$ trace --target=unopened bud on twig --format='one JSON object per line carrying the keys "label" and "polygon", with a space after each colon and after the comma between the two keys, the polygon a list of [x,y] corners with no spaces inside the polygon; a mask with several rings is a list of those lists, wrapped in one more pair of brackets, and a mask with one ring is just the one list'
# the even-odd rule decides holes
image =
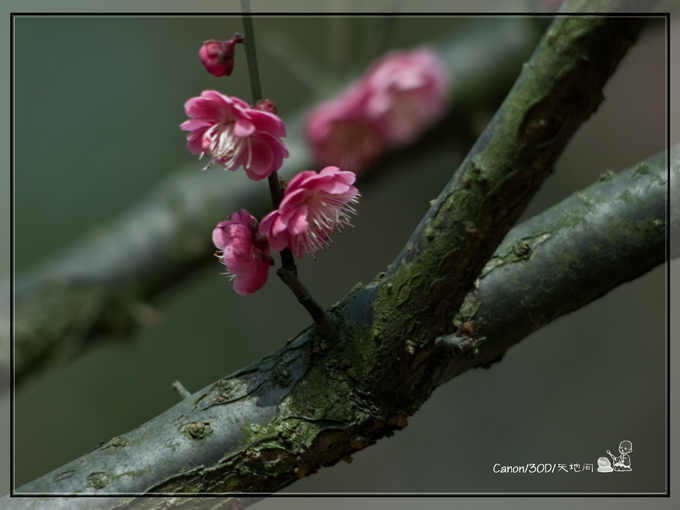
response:
{"label": "unopened bud on twig", "polygon": [[234,64],[234,46],[238,43],[243,43],[244,39],[242,35],[236,34],[231,40],[227,41],[209,40],[204,42],[199,52],[199,56],[201,61],[209,73],[215,76],[230,76],[233,70]]}

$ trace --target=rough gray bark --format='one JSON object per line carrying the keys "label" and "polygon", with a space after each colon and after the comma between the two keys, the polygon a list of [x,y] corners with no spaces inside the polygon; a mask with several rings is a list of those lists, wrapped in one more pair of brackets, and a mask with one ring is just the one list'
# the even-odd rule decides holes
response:
{"label": "rough gray bark", "polygon": [[[490,309],[458,310],[481,274],[478,295],[490,296],[510,278],[499,276],[505,266],[531,271],[542,255],[572,241],[571,208],[561,209],[568,217],[554,219],[553,236],[543,240],[544,222],[516,231],[527,246],[509,237],[515,252],[527,262],[501,265],[495,260],[485,266],[574,131],[598,106],[602,87],[639,31],[639,18],[564,18],[556,20],[493,121],[388,271],[366,286],[358,287],[330,311],[332,322],[327,329],[310,328],[266,358],[200,391],[131,433],[116,437],[89,454],[19,489],[20,493],[105,494],[224,492],[265,493],[275,491],[324,466],[333,464],[401,428],[437,386],[460,371],[491,362],[507,348],[506,328],[495,324],[492,297],[487,299]],[[588,198],[613,193],[615,205],[640,214],[642,228],[622,228],[622,239],[630,240],[634,253],[614,260],[636,267],[622,276],[605,272],[598,292],[603,293],[637,274],[642,274],[663,260],[665,221],[664,167],[658,158],[601,184],[581,195]],[[155,500],[123,496],[109,499],[20,499],[9,502],[17,508],[148,508],[156,508]],[[543,319],[531,323],[536,327],[580,304],[564,295],[567,286],[556,285],[551,302],[536,301]],[[611,217],[579,198],[570,204],[600,233],[611,228]],[[163,504],[180,507],[224,508],[239,501],[173,498]],[[586,250],[583,265],[603,263]],[[552,256],[556,268],[565,268],[564,260]],[[510,263],[506,247],[496,253]],[[583,305],[597,296],[585,293]],[[530,306],[521,312],[535,316]],[[630,198],[639,192],[645,199]],[[498,321],[509,319],[499,313]]]}
{"label": "rough gray bark", "polygon": [[[446,340],[468,346],[468,352],[474,352],[476,345],[484,345],[485,364],[499,358],[511,346],[552,321],[603,296],[617,286],[639,277],[665,261],[667,233],[680,229],[680,211],[671,206],[670,226],[666,221],[667,204],[666,195],[670,184],[671,194],[677,196],[680,173],[680,144],[670,150],[670,162],[665,151],[616,175],[610,172],[603,173],[598,182],[512,229],[484,268],[474,289],[467,297],[456,318],[459,333]],[[458,358],[448,365],[439,383],[446,382],[479,362],[478,356]],[[680,255],[676,245],[670,252],[671,258]],[[670,167],[670,182],[667,172]]]}
{"label": "rough gray bark", "polygon": [[[429,396],[446,364],[434,340],[455,333],[455,315],[485,265],[548,174],[565,145],[578,128],[595,110],[602,100],[602,88],[640,29],[640,18],[574,17],[559,17],[553,22],[500,109],[422,221],[385,276],[346,299],[342,306],[342,318],[364,315],[353,328],[353,340],[341,353],[352,361],[362,387],[370,388],[371,401],[391,410],[390,414],[412,414]],[[411,356],[404,356],[404,345],[408,345]],[[598,3],[587,3],[587,7],[596,7]]]}
{"label": "rough gray bark", "polygon": [[[407,415],[384,416],[359,427],[361,421],[382,410],[347,406],[346,398],[354,402],[351,360],[330,356],[331,348],[309,330],[265,358],[200,391],[134,431],[114,438],[89,454],[18,489],[19,494],[109,493],[225,491],[231,482],[238,482],[237,490],[270,492],[318,469],[346,457],[407,424]],[[475,290],[469,294],[458,318],[458,334],[437,339],[435,346],[451,355],[436,386],[471,368],[486,365],[534,330],[662,263],[665,251],[667,170],[666,153],[661,153],[615,176],[605,174],[598,182],[511,230],[483,271]],[[118,497],[114,498],[12,499],[10,508],[155,508],[156,499]],[[312,377],[319,359],[331,366],[337,380],[331,382],[335,393],[326,395],[327,384]],[[176,499],[179,507],[215,508],[237,502],[198,498]],[[680,145],[671,151],[671,179],[680,178]],[[547,274],[555,274],[547,286],[534,285]],[[680,213],[671,217],[671,229],[680,227]],[[406,344],[403,356],[417,360]]]}

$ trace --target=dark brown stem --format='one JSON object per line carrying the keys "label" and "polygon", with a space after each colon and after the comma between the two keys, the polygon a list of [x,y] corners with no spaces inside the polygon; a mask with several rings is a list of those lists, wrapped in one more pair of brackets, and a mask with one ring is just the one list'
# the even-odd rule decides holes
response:
{"label": "dark brown stem", "polygon": [[[296,296],[298,300],[308,311],[316,324],[320,326],[326,323],[327,315],[325,310],[316,300],[298,278],[297,270],[292,252],[287,248],[281,252],[282,267],[276,273]],[[252,104],[255,105],[263,99],[256,54],[254,30],[252,20],[249,0],[241,0],[245,39],[244,43],[248,65],[252,96]],[[283,193],[278,173],[274,172],[267,178],[274,209],[278,209],[283,197]]]}
{"label": "dark brown stem", "polygon": [[250,4],[250,0],[241,0],[242,15],[244,30],[244,35],[245,39],[244,43],[248,65],[249,74],[253,106],[262,99],[262,94],[257,61],[254,32],[251,14]]}
{"label": "dark brown stem", "polygon": [[[328,318],[327,312],[316,300],[309,291],[299,279],[293,261],[293,269],[287,268],[284,261],[283,266],[277,270],[277,274],[281,279],[291,290],[297,298],[299,303],[308,311],[317,325],[321,327],[326,326]],[[285,260],[285,255],[289,255],[292,261],[292,255],[291,250],[287,249],[282,252],[282,260]]]}

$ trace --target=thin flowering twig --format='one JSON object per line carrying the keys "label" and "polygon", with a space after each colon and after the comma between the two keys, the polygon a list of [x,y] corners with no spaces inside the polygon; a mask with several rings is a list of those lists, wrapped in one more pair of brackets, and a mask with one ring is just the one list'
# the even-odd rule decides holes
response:
{"label": "thin flowering twig", "polygon": [[257,61],[256,50],[254,42],[254,31],[253,27],[249,0],[241,0],[241,6],[245,40],[244,45],[248,64],[249,78],[253,100],[253,105],[262,99],[261,85],[259,78],[259,71]]}
{"label": "thin flowering twig", "polygon": [[[276,272],[280,279],[289,287],[296,297],[298,301],[310,314],[317,325],[322,326],[326,324],[328,319],[328,315],[326,311],[318,302],[298,277],[295,267],[293,269],[287,268],[285,265],[280,268]],[[289,249],[284,250],[289,254],[292,261],[292,255]]]}
{"label": "thin flowering twig", "polygon": [[[328,316],[326,311],[311,294],[299,279],[293,255],[289,248],[285,248],[281,252],[282,267],[277,270],[277,275],[292,291],[300,303],[310,314],[316,324],[320,326],[326,324]],[[253,106],[263,99],[259,75],[256,52],[254,31],[249,0],[241,0],[241,5],[245,39],[244,43],[252,95]],[[274,209],[278,208],[283,198],[283,192],[277,171],[268,177],[270,192]]]}
{"label": "thin flowering twig", "polygon": [[[15,383],[20,384],[28,379],[27,375],[54,369],[89,346],[105,331],[112,340],[144,323],[144,314],[135,302],[121,310],[117,296],[125,295],[132,284],[140,300],[153,302],[161,292],[171,288],[197,268],[209,262],[213,252],[206,243],[204,252],[189,247],[200,245],[214,228],[214,206],[224,210],[238,210],[246,203],[250,209],[266,207],[263,197],[252,195],[250,185],[234,184],[227,196],[216,183],[222,176],[180,172],[168,178],[137,205],[102,227],[100,235],[84,237],[60,253],[53,254],[18,279],[14,296],[17,308],[15,318],[16,329],[14,369]],[[465,134],[472,124],[470,115],[509,87],[513,69],[519,68],[528,57],[547,24],[543,18],[503,18],[500,26],[485,19],[471,22],[474,30],[460,32],[435,44],[438,53],[445,61],[449,74],[457,77],[456,102],[467,106],[457,112],[456,123]],[[280,174],[290,179],[297,171],[310,166],[301,136],[301,112],[289,115],[286,123],[291,132],[286,142],[292,154]],[[389,164],[372,170],[372,180],[383,171],[399,171],[427,142],[422,140]],[[454,149],[438,145],[437,150],[463,155],[466,135],[455,138]],[[54,345],[74,345],[68,356],[54,357],[44,356]],[[0,317],[9,323],[11,290],[7,282],[2,300],[6,305]],[[453,49],[474,47],[477,55],[475,67],[470,66],[465,52]],[[167,196],[181,201],[184,221],[174,221],[174,203]],[[6,364],[0,363],[0,373],[9,373],[9,333],[1,344],[7,346]],[[67,315],[61,308],[50,305],[58,294],[60,303],[70,303]],[[77,336],[64,334],[62,329],[49,328],[56,323],[62,324]],[[58,287],[53,286],[55,274],[65,285]],[[428,168],[436,168],[436,159],[428,162]],[[82,302],[83,295],[88,306],[72,305]],[[112,316],[116,317],[115,325],[106,321]],[[101,314],[93,319],[93,310]]]}
{"label": "thin flowering twig", "polygon": [[[249,0],[241,0],[242,15],[245,35],[245,49],[249,75],[253,106],[263,99],[260,82],[255,43],[254,29],[253,27]],[[282,199],[283,195],[278,174],[274,173],[269,178],[269,183],[270,191],[274,208],[278,207]]]}

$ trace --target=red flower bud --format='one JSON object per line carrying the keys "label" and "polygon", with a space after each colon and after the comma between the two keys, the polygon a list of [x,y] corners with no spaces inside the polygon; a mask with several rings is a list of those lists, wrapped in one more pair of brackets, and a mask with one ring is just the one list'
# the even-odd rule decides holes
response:
{"label": "red flower bud", "polygon": [[227,41],[209,40],[204,42],[199,52],[199,56],[201,61],[209,73],[215,76],[230,76],[234,66],[234,47],[237,43],[241,43],[245,40],[240,34],[236,34],[231,40]]}

